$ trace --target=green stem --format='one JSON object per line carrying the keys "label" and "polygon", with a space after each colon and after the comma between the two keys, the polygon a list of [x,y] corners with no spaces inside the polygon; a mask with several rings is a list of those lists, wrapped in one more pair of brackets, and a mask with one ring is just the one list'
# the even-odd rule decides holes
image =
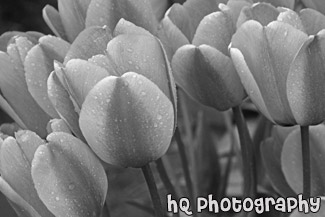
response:
{"label": "green stem", "polygon": [[[193,184],[188,166],[189,164],[188,160],[186,155],[185,146],[181,138],[181,136],[178,128],[177,126],[175,133],[175,137],[178,147],[180,156],[185,179],[190,199],[193,204],[195,204],[195,201],[193,189]],[[195,211],[193,208],[193,216],[197,216]]]}
{"label": "green stem", "polygon": [[309,135],[309,127],[307,126],[302,126],[300,127],[301,131],[301,136],[302,148],[302,152],[303,172],[303,194],[306,199],[310,197],[311,195],[311,169],[310,154]]}
{"label": "green stem", "polygon": [[151,198],[153,203],[156,216],[157,217],[164,217],[164,213],[161,202],[160,198],[155,181],[149,163],[141,168],[148,186],[150,192]]}
{"label": "green stem", "polygon": [[241,110],[239,106],[237,106],[233,108],[234,117],[237,125],[239,136],[241,147],[242,158],[243,164],[244,186],[244,198],[251,197],[249,198],[255,199],[256,197],[256,170],[255,157],[253,143],[248,130],[247,125],[245,121]]}

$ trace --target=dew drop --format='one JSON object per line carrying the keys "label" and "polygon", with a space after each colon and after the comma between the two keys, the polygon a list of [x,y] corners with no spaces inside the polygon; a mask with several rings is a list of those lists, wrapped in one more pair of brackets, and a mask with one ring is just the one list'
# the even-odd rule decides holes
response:
{"label": "dew drop", "polygon": [[158,126],[158,124],[156,123],[154,123],[154,127],[157,128]]}
{"label": "dew drop", "polygon": [[162,117],[159,113],[157,116],[158,121],[159,120],[163,119],[162,118]]}
{"label": "dew drop", "polygon": [[57,196],[56,198],[55,196],[55,200],[58,201],[61,199]]}
{"label": "dew drop", "polygon": [[133,63],[130,59],[128,62],[131,66]]}
{"label": "dew drop", "polygon": [[127,48],[127,51],[131,53],[134,51],[130,48]]}
{"label": "dew drop", "polygon": [[73,184],[71,184],[68,186],[69,190],[73,190],[75,187],[75,185]]}
{"label": "dew drop", "polygon": [[147,94],[144,92],[139,93],[142,95],[140,96],[145,96]]}

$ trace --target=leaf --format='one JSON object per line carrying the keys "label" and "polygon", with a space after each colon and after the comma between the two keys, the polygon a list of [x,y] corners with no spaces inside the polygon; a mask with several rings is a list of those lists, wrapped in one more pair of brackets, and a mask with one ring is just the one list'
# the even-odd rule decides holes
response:
{"label": "leaf", "polygon": [[47,138],[49,144],[41,145],[36,151],[35,156],[32,162],[32,169],[31,174],[38,194],[51,212],[56,216],[100,216],[101,211],[104,204],[107,192],[107,178],[103,167],[98,159],[88,147],[88,146],[78,139],[69,134],[58,132],[50,134]]}
{"label": "leaf", "polygon": [[[298,194],[302,193],[303,186],[302,163],[301,140],[300,134],[300,130],[298,129],[289,134],[289,135],[285,141],[282,152],[281,157],[281,163],[283,172],[287,181],[293,190]],[[325,125],[319,125],[314,127],[310,127],[310,147],[311,169],[311,196],[320,196],[325,194],[325,176],[323,172],[325,169],[324,165],[325,153],[324,139],[325,137]]]}
{"label": "leaf", "polygon": [[163,155],[168,149],[173,134],[174,124],[174,112],[172,103],[161,91],[157,86],[145,77],[133,72],[127,72],[120,77],[110,76],[105,78],[95,85],[86,98],[81,110],[79,122],[83,133],[88,143],[97,155],[104,161],[111,164],[127,167],[141,167],[148,163],[157,159]]}

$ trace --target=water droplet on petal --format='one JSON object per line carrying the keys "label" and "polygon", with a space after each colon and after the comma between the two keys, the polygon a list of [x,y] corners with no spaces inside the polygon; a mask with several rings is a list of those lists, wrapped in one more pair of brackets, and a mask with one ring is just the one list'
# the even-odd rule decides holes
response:
{"label": "water droplet on petal", "polygon": [[158,121],[159,120],[163,119],[162,118],[162,117],[159,113],[157,116]]}
{"label": "water droplet on petal", "polygon": [[58,201],[61,199],[57,196],[56,198],[55,196],[55,200]]}
{"label": "water droplet on petal", "polygon": [[69,190],[73,190],[75,187],[75,185],[73,184],[71,184],[68,186]]}

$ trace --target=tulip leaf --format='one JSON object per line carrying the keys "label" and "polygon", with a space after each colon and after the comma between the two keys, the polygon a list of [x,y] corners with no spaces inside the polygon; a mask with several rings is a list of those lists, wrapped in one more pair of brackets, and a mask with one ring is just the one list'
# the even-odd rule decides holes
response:
{"label": "tulip leaf", "polygon": [[49,99],[50,99],[54,107],[57,111],[60,116],[67,124],[73,133],[79,138],[83,140],[84,140],[83,136],[80,130],[78,122],[79,116],[77,112],[75,111],[75,107],[73,103],[70,98],[69,94],[65,88],[63,86],[56,75],[55,72],[52,72],[49,77],[47,82]]}
{"label": "tulip leaf", "polygon": [[36,134],[29,131],[24,131],[17,134],[16,133],[17,141],[12,137],[9,137],[5,139],[1,148],[1,166],[1,177],[10,185],[12,189],[16,192],[42,216],[52,216],[39,198],[33,183],[31,175],[31,162],[33,158],[34,153],[39,146],[45,143],[42,139],[39,138]]}
{"label": "tulip leaf", "polygon": [[319,35],[309,37],[301,48],[291,64],[290,70],[287,81],[287,93],[289,102],[295,118],[298,124],[305,126],[318,124],[324,121],[325,117],[325,113],[324,109],[325,105],[325,101],[319,99],[322,99],[325,93],[325,85],[324,87],[325,75],[324,73],[325,69],[325,31],[321,31]]}
{"label": "tulip leaf", "polygon": [[[276,21],[271,22],[268,26],[264,27],[256,21],[252,20],[246,22],[237,30],[232,39],[232,47],[237,48],[240,52],[232,53],[240,56],[232,55],[234,61],[242,81],[248,94],[263,112],[266,116],[270,115],[275,122],[279,124],[295,124],[295,120],[292,114],[286,94],[286,78],[289,71],[290,63],[301,46],[306,39],[307,35],[288,24],[282,22]],[[252,89],[251,82],[256,82],[257,85],[266,107],[261,103],[261,99],[254,99],[253,96],[255,94],[256,89]],[[245,63],[239,63],[236,61],[245,61]],[[238,58],[242,55],[245,59]],[[243,67],[245,64],[247,68]]]}
{"label": "tulip leaf", "polygon": [[110,76],[105,78],[96,84],[94,88],[89,93],[81,109],[79,122],[83,133],[88,143],[97,155],[104,161],[111,164],[126,167],[141,167],[161,157],[168,149],[173,134],[174,124],[174,111],[172,103],[161,91],[155,84],[145,77],[133,72],[127,72],[120,77]]}
{"label": "tulip leaf", "polygon": [[107,178],[103,167],[98,159],[85,143],[69,134],[58,132],[47,136],[48,144],[42,145],[36,150],[35,156],[32,162],[32,169],[31,173],[38,195],[51,212],[56,216],[76,216],[80,217],[87,216],[100,216],[101,211],[104,204],[107,192]]}
{"label": "tulip leaf", "polygon": [[[287,181],[293,190],[298,194],[302,193],[303,189],[302,158],[301,143],[300,130],[298,129],[289,134],[289,135],[285,141],[282,152],[281,157],[281,163],[283,172]],[[325,175],[323,171],[325,170],[325,148],[324,144],[325,132],[325,125],[319,125],[314,127],[310,127],[310,147],[311,169],[311,195],[316,196],[325,194]]]}
{"label": "tulip leaf", "polygon": [[320,31],[323,29],[325,29],[325,15],[315,10],[308,8],[307,8],[300,11],[300,18],[306,30],[306,33],[309,35],[315,35]]}
{"label": "tulip leaf", "polygon": [[[21,121],[22,119],[24,125],[20,127],[26,127],[31,130],[36,132],[42,137],[46,135],[46,131],[45,129],[46,125],[49,120],[49,116],[42,110],[30,94],[28,90],[22,65],[21,60],[16,53],[14,58],[9,57],[6,53],[0,52],[0,65],[2,66],[0,70],[0,85],[3,96],[7,101],[10,106],[18,116]],[[10,53],[13,55],[17,50]],[[6,110],[10,110],[8,106]],[[14,49],[13,47],[8,49]],[[21,54],[24,56],[26,54]]]}
{"label": "tulip leaf", "polygon": [[284,197],[294,196],[295,192],[291,189],[284,176],[281,166],[281,154],[283,147],[284,142],[287,136],[291,132],[296,128],[290,127],[292,128],[285,127],[275,126],[272,131],[272,137],[268,138],[262,143],[260,148],[261,152],[261,155],[266,172],[271,181],[272,185],[278,193]]}
{"label": "tulip leaf", "polygon": [[181,86],[187,93],[197,101],[207,106],[210,106],[218,110],[223,111],[228,109],[241,103],[245,95],[242,85],[230,58],[226,56],[216,49],[207,45],[202,45],[198,47],[191,45],[185,45],[177,50],[172,61],[172,67],[177,84]]}
{"label": "tulip leaf", "polygon": [[111,74],[103,68],[93,64],[85,60],[77,59],[73,59],[66,63],[65,72],[65,76],[70,92],[72,96],[76,101],[80,109],[89,91],[94,87],[97,82]]}
{"label": "tulip leaf", "polygon": [[59,13],[54,7],[50,5],[46,5],[43,9],[42,13],[43,17],[43,18],[46,23],[56,36],[57,36],[65,40],[68,40],[63,24]]}
{"label": "tulip leaf", "polygon": [[56,111],[52,105],[48,97],[47,90],[47,80],[50,73],[54,70],[53,61],[56,60],[62,62],[65,55],[69,47],[69,44],[61,39],[51,36],[45,36],[40,39],[40,43],[32,48],[28,53],[24,62],[25,73],[28,89],[31,94],[35,100],[44,111],[53,118],[57,118],[59,117]]}
{"label": "tulip leaf", "polygon": [[140,1],[136,0],[93,0],[90,4],[88,9],[86,23],[86,27],[93,26],[100,26],[107,25],[110,30],[113,30],[120,19],[123,18],[147,30],[153,34],[155,34],[158,25],[158,21],[153,12],[151,6],[151,0],[144,0]]}
{"label": "tulip leaf", "polygon": [[107,55],[110,60],[113,61],[118,68],[120,75],[124,74],[126,72],[135,72],[141,74],[149,79],[157,85],[163,92],[167,96],[172,100],[174,95],[171,92],[170,82],[171,83],[170,78],[170,70],[168,66],[168,60],[167,60],[162,47],[158,40],[152,36],[144,35],[124,34],[116,37],[109,42],[107,46]]}
{"label": "tulip leaf", "polygon": [[231,18],[226,14],[222,12],[214,12],[204,17],[200,23],[198,27],[194,36],[192,44],[196,46],[201,46],[199,45],[205,44],[215,48],[224,54],[224,55],[229,56],[228,46],[230,45],[231,38],[235,31],[235,28]]}
{"label": "tulip leaf", "polygon": [[81,32],[72,44],[69,51],[68,51],[64,60],[64,63],[67,63],[69,60],[74,59],[82,59],[86,60],[97,54],[104,54],[107,44],[112,38],[112,36],[110,30],[106,27],[102,27],[94,26],[88,28]]}
{"label": "tulip leaf", "polygon": [[87,10],[91,0],[77,0],[79,1],[71,0],[58,0],[58,8],[62,23],[63,26],[68,39],[71,42],[75,40],[75,39],[78,35],[85,27],[85,23]]}
{"label": "tulip leaf", "polygon": [[249,7],[244,7],[239,16],[237,22],[237,28],[238,28],[244,23],[249,20],[255,20],[261,23],[262,27],[267,25],[271,22],[277,19],[279,12],[275,7],[269,4],[263,3],[259,3]]}

